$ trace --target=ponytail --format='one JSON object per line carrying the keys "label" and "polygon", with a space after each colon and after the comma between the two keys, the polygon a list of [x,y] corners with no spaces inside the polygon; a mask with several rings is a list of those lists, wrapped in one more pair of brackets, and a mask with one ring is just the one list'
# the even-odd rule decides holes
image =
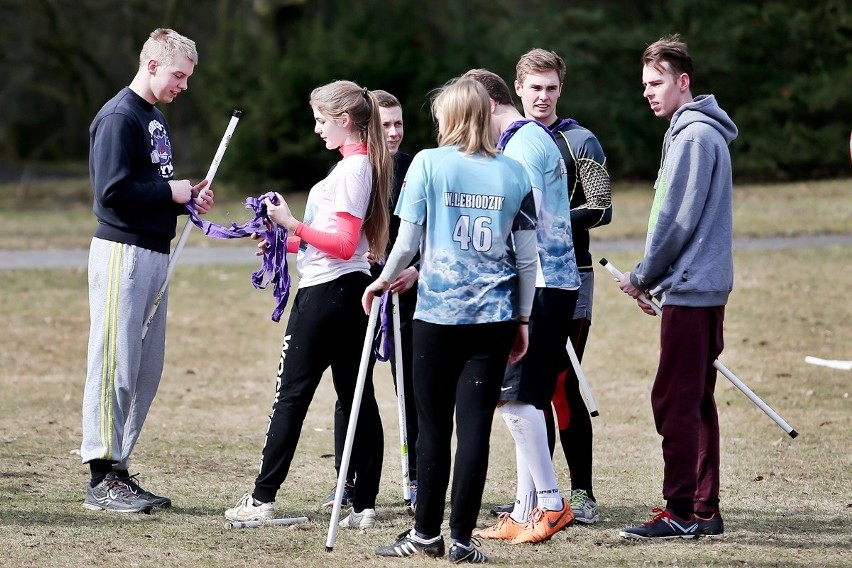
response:
{"label": "ponytail", "polygon": [[337,81],[314,89],[310,96],[310,104],[324,113],[336,118],[347,112],[361,136],[362,141],[366,142],[372,177],[372,186],[367,210],[362,226],[370,248],[377,258],[384,258],[389,238],[388,232],[390,191],[393,172],[392,158],[388,149],[379,111],[379,102],[374,93],[350,81]]}
{"label": "ponytail", "polygon": [[379,102],[374,93],[365,90],[364,95],[370,108],[370,117],[366,125],[366,139],[369,161],[371,166],[373,184],[366,216],[363,224],[365,233],[371,250],[378,259],[383,259],[387,248],[389,237],[388,227],[389,223],[389,217],[390,189],[392,181],[393,169],[392,158],[388,149],[384,130],[382,126],[379,108]]}

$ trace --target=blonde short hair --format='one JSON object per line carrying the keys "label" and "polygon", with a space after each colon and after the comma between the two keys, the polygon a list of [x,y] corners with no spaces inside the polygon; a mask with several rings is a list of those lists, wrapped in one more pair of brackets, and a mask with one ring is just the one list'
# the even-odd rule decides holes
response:
{"label": "blonde short hair", "polygon": [[155,60],[162,66],[167,66],[174,62],[176,55],[182,55],[195,64],[198,64],[198,55],[194,41],[170,29],[158,28],[152,32],[144,44],[140,54],[140,65],[144,65],[150,60]]}

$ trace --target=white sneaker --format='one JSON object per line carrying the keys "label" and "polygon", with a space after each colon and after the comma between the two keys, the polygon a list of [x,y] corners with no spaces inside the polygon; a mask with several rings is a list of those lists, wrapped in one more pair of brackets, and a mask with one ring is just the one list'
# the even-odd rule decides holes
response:
{"label": "white sneaker", "polygon": [[365,508],[362,512],[358,513],[353,510],[346,518],[339,522],[339,527],[343,528],[362,529],[368,529],[374,527],[376,523],[376,513],[375,509],[369,508]]}
{"label": "white sneaker", "polygon": [[240,499],[234,507],[226,510],[225,515],[226,519],[233,521],[257,521],[274,519],[274,502],[266,503],[262,503],[256,506],[252,497],[251,493],[246,493]]}

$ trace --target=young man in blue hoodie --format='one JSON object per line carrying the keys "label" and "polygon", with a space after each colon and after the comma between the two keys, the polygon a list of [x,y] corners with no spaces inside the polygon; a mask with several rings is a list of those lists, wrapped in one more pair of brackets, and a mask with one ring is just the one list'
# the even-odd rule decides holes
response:
{"label": "young man in blue hoodie", "polygon": [[621,530],[621,537],[635,539],[664,539],[722,535],[723,523],[719,511],[719,427],[714,392],[717,373],[712,363],[722,351],[725,304],[733,287],[732,230],[732,169],[728,145],[737,137],[737,128],[712,95],[692,96],[693,64],[686,45],[677,35],[662,38],[648,47],[642,55],[644,95],[655,115],[671,122],[665,135],[643,259],[620,282],[621,290],[637,300],[639,307],[652,316],[655,312],[638,298],[644,293],[657,298],[662,307],[660,360],[651,395],[656,429],[661,436],[664,462],[663,495],[667,504],[648,522]]}

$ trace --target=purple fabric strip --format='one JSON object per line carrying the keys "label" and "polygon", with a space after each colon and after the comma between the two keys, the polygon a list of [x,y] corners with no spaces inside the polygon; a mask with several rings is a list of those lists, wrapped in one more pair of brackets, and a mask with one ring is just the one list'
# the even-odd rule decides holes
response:
{"label": "purple fabric strip", "polygon": [[200,218],[194,208],[194,204],[190,201],[186,206],[191,220],[206,235],[212,238],[223,239],[243,238],[256,233],[263,234],[268,244],[264,251],[261,267],[252,274],[252,284],[257,289],[264,289],[273,282],[273,294],[276,304],[271,316],[272,321],[279,322],[288,301],[291,284],[286,256],[287,252],[287,229],[269,221],[263,201],[267,198],[275,199],[274,193],[268,192],[257,198],[248,197],[245,202],[245,208],[254,211],[254,218],[242,224],[232,223],[229,228]]}
{"label": "purple fabric strip", "polygon": [[514,134],[522,127],[528,123],[532,122],[540,126],[555,141],[554,135],[550,129],[547,126],[540,122],[532,119],[526,119],[526,118],[514,122],[507,127],[500,136],[498,140],[497,147],[498,150],[503,150]]}
{"label": "purple fabric strip", "polygon": [[566,118],[559,121],[548,130],[555,133],[560,130],[564,127],[571,124],[580,124],[574,119],[570,118]]}

